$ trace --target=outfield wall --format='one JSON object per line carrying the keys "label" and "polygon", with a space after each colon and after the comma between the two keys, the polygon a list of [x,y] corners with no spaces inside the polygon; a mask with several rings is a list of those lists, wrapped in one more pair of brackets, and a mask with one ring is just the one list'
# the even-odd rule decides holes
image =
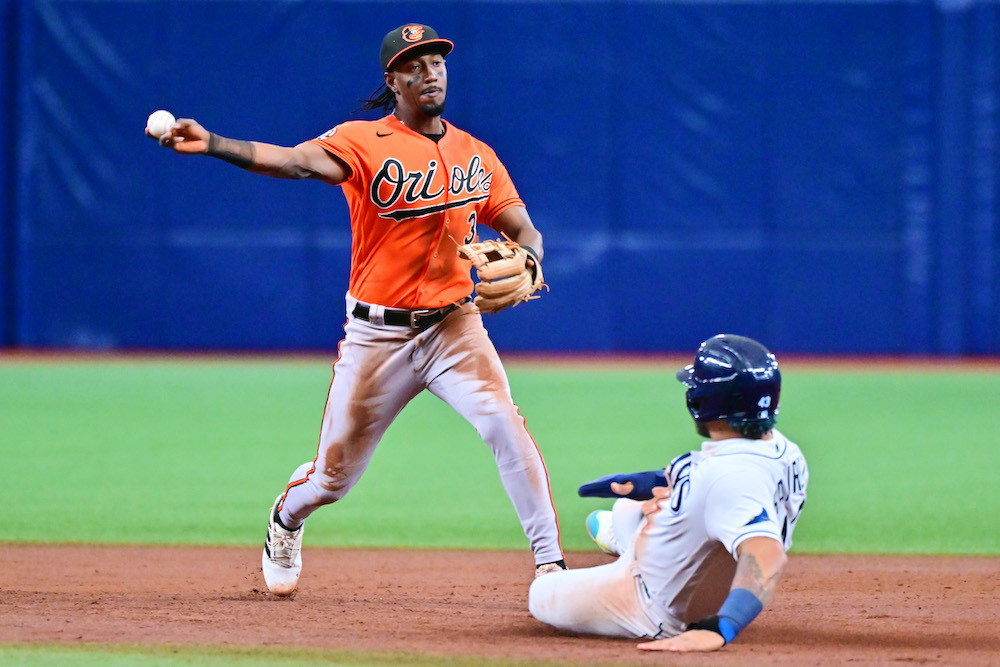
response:
{"label": "outfield wall", "polygon": [[761,338],[777,350],[807,353],[1000,354],[1000,103],[999,2],[324,2],[232,0],[0,0],[0,127],[0,217],[0,343],[16,347],[219,349],[330,349],[342,334],[350,242],[346,206],[336,187],[264,179],[211,159],[181,158],[157,147],[141,132],[148,113],[165,107],[229,136],[293,145],[345,120],[381,80],[376,55],[383,33],[405,21],[427,21],[458,44],[449,59],[448,119],[492,144],[509,169],[546,241],[545,272],[552,289],[539,301],[488,319],[497,347],[513,351],[669,351],[689,349],[712,332],[735,331]]}

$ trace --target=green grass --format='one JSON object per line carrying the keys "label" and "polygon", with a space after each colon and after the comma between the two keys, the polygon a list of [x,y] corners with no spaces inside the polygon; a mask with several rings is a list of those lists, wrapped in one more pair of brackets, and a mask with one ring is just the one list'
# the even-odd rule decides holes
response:
{"label": "green grass", "polygon": [[[0,361],[0,501],[8,510],[0,527],[0,542],[258,544],[268,506],[297,465],[312,458],[331,370],[326,360],[218,359]],[[1000,554],[996,517],[1000,512],[994,397],[1000,396],[1000,373],[920,370],[864,373],[786,365],[780,428],[803,447],[810,465],[809,501],[796,535],[796,552]],[[491,456],[470,425],[426,392],[403,411],[382,442],[365,477],[344,500],[311,516],[310,545],[389,546],[526,549],[527,543],[499,481]],[[612,472],[651,469],[698,444],[671,366],[605,370],[513,364],[509,370],[513,394],[546,458],[567,550],[591,548],[581,525],[587,512],[607,502],[575,496],[581,482]]]}
{"label": "green grass", "polygon": [[87,644],[68,646],[62,644],[44,645],[0,645],[0,664],[12,667],[27,665],[34,667],[172,667],[179,665],[188,665],[234,667],[306,667],[317,665],[344,667],[374,667],[396,665],[415,667],[508,667],[555,665],[559,663],[479,657],[473,658],[385,652],[339,651],[292,647],[150,646]]}
{"label": "green grass", "polygon": [[1000,372],[887,372],[877,370],[867,374],[852,372],[818,372],[786,373],[781,426],[806,449],[811,477],[807,506],[801,526],[796,531],[797,542],[808,551],[857,553],[862,552],[1000,554],[1000,536],[995,518],[1000,514],[996,399],[1000,396]]}

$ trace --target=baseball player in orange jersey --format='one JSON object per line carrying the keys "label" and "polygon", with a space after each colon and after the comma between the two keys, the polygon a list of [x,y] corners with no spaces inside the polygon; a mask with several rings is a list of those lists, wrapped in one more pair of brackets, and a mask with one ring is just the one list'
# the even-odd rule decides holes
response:
{"label": "baseball player in orange jersey", "polygon": [[469,261],[456,252],[457,244],[475,241],[479,224],[485,224],[525,247],[530,258],[525,264],[540,271],[543,238],[533,224],[507,172],[491,148],[441,118],[447,90],[446,56],[454,46],[428,26],[409,23],[385,35],[380,54],[385,83],[363,108],[392,112],[378,121],[347,121],[317,138],[291,147],[229,139],[209,132],[192,119],[180,119],[158,140],[178,153],[211,155],[253,172],[281,178],[312,178],[341,186],[349,206],[352,229],[352,263],[346,304],[347,322],[333,374],[315,458],[297,468],[271,508],[262,560],[264,578],[272,594],[283,596],[295,591],[302,566],[301,547],[304,521],[316,508],[342,499],[362,476],[382,435],[405,405],[426,388],[467,419],[493,451],[500,476],[535,555],[536,576],[566,568],[544,460],[511,398],[507,377],[478,312],[467,303],[473,287]]}

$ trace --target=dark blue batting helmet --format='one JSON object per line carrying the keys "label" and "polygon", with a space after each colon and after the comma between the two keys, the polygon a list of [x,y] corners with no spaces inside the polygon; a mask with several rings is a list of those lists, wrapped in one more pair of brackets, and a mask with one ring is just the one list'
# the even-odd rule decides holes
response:
{"label": "dark blue batting helmet", "polygon": [[697,352],[694,363],[687,366],[676,374],[677,379],[688,388],[686,394],[688,409],[697,423],[704,423],[725,418],[734,427],[752,424],[768,429],[776,422],[781,384],[781,376],[775,356],[756,340],[737,335],[721,334],[704,341]]}

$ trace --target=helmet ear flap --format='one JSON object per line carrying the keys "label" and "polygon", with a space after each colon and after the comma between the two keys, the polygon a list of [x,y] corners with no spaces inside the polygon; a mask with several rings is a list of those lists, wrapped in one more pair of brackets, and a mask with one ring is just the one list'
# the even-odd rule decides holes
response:
{"label": "helmet ear flap", "polygon": [[690,393],[692,392],[688,391],[686,401],[687,407],[692,416],[697,419],[700,411],[701,401],[696,398],[691,397]]}

